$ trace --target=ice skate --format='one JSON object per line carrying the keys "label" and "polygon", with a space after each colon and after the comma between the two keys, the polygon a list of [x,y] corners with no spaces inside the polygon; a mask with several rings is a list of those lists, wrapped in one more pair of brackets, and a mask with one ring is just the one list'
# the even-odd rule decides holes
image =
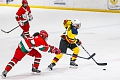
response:
{"label": "ice skate", "polygon": [[56,64],[55,63],[51,63],[48,67],[49,71],[53,70],[53,68]]}
{"label": "ice skate", "polygon": [[32,74],[40,74],[41,72],[41,71],[33,67],[32,68]]}
{"label": "ice skate", "polygon": [[75,60],[71,60],[70,63],[70,68],[76,68],[74,69],[78,68],[78,64],[75,63],[76,59]]}
{"label": "ice skate", "polygon": [[6,78],[8,72],[5,70],[3,71],[1,76],[3,77],[1,78]]}

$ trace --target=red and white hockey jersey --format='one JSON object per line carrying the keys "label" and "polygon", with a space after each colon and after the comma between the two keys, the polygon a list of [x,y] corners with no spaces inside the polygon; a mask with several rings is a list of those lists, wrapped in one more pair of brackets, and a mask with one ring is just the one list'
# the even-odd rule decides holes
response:
{"label": "red and white hockey jersey", "polygon": [[22,20],[21,21],[25,22],[29,20],[29,16],[31,13],[30,7],[28,5],[25,9],[22,5],[17,12],[16,15],[16,20],[18,21]]}
{"label": "red and white hockey jersey", "polygon": [[26,53],[30,51],[34,48],[38,47],[38,49],[45,52],[48,51],[49,53],[50,47],[44,39],[39,36],[34,36],[36,37],[28,38],[24,38],[20,41],[19,46],[21,48],[22,52]]}

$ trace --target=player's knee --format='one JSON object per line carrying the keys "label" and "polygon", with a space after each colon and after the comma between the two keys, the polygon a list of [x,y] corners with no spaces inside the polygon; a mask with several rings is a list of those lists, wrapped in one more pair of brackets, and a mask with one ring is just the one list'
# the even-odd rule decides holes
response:
{"label": "player's knee", "polygon": [[73,50],[74,55],[75,54],[78,54],[80,51],[79,47],[75,47]]}
{"label": "player's knee", "polygon": [[15,64],[19,63],[17,62],[20,61],[19,59],[15,58],[11,59],[11,61]]}
{"label": "player's knee", "polygon": [[39,52],[35,54],[35,57],[39,58],[43,57],[42,56]]}
{"label": "player's knee", "polygon": [[57,53],[56,58],[60,59],[63,55],[62,53],[59,54],[58,55]]}

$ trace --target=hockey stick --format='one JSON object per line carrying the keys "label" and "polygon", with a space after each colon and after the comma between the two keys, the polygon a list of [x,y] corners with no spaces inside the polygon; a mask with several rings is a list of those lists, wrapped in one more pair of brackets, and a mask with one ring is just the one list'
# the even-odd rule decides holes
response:
{"label": "hockey stick", "polygon": [[[84,59],[88,59],[88,60],[94,57],[95,55],[95,53],[93,53],[93,54],[88,57],[89,58],[78,56],[77,57]],[[64,53],[62,53],[67,55],[74,56],[72,54]]]}
{"label": "hockey stick", "polygon": [[20,26],[18,26],[14,28],[9,31],[5,31],[1,29],[1,31],[5,33],[9,33],[19,27]]}
{"label": "hockey stick", "polygon": [[[107,65],[107,63],[98,63],[92,56],[93,61],[98,65],[103,66]],[[90,55],[86,49],[81,45],[81,46],[89,56],[90,56]]]}

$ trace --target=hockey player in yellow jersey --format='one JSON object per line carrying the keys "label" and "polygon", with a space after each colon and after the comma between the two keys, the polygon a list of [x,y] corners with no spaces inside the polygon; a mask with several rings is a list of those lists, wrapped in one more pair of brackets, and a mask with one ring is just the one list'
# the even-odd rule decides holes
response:
{"label": "hockey player in yellow jersey", "polygon": [[68,47],[70,49],[73,51],[73,54],[71,58],[70,59],[70,66],[73,67],[78,67],[78,63],[77,65],[75,62],[77,59],[77,55],[79,54],[80,50],[78,46],[82,43],[81,42],[78,38],[77,40],[76,37],[78,34],[78,30],[81,26],[81,22],[77,19],[71,20],[66,20],[68,19],[64,20],[63,24],[66,30],[61,36],[60,45],[59,43],[59,48],[61,51],[61,53],[56,55],[53,59],[51,63],[48,67],[51,71],[53,68],[60,59],[62,58],[63,54],[68,53],[66,52]]}

